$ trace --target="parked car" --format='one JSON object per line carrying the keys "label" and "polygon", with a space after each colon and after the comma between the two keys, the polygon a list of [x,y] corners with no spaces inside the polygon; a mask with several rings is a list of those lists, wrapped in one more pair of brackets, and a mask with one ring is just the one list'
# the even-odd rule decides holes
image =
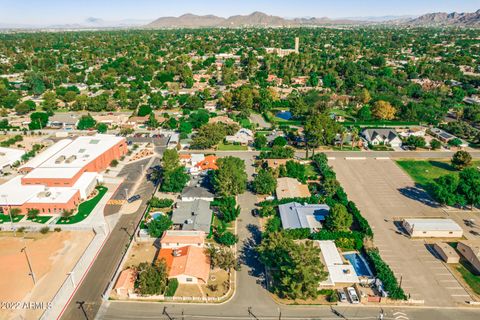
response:
{"label": "parked car", "polygon": [[352,287],[348,287],[347,290],[348,295],[352,304],[359,304],[359,302],[360,302],[357,294],[354,288]]}
{"label": "parked car", "polygon": [[337,291],[339,299],[339,302],[346,303],[348,302],[347,297],[344,290],[342,289],[338,289]]}
{"label": "parked car", "polygon": [[135,195],[131,197],[126,201],[129,203],[135,202],[136,201],[140,199],[141,198],[140,195]]}

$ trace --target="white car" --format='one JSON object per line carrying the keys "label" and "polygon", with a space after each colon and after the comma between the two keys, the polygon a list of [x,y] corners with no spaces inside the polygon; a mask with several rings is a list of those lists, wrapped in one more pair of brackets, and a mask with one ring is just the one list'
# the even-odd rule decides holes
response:
{"label": "white car", "polygon": [[344,303],[348,302],[347,297],[343,289],[338,289],[337,291],[339,299],[340,302]]}
{"label": "white car", "polygon": [[359,302],[360,302],[357,294],[354,288],[352,287],[348,287],[347,290],[347,292],[352,304],[359,304]]}

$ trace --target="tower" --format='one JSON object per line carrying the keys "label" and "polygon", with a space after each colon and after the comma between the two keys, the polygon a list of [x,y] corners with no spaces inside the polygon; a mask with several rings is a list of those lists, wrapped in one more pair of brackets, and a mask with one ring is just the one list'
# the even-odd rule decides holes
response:
{"label": "tower", "polygon": [[299,51],[299,37],[295,37],[295,53],[297,53],[298,55]]}

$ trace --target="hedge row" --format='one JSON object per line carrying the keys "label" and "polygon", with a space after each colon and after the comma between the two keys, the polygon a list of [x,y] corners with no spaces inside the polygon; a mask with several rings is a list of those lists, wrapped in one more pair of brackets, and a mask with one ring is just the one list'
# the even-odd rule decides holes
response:
{"label": "hedge row", "polygon": [[382,281],[385,291],[387,291],[392,299],[402,300],[406,300],[406,296],[403,290],[399,285],[392,270],[390,268],[381,258],[377,250],[367,250],[367,256],[371,265],[373,265],[375,273],[378,279]]}

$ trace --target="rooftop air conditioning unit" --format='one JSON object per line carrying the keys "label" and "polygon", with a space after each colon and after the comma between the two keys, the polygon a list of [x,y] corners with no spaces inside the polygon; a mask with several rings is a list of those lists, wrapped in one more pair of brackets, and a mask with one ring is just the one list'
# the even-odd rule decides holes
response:
{"label": "rooftop air conditioning unit", "polygon": [[75,159],[76,161],[76,155],[74,155],[70,156],[68,159],[67,158],[65,162],[68,163],[70,163],[74,161]]}

